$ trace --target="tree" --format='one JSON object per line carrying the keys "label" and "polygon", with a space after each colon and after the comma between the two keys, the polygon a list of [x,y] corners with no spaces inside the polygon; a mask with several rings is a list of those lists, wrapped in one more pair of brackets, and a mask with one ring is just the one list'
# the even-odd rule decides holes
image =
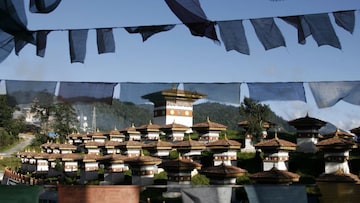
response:
{"label": "tree", "polygon": [[53,111],[54,120],[54,124],[53,126],[57,135],[59,135],[60,142],[64,142],[65,141],[65,137],[69,134],[76,132],[76,126],[78,126],[78,122],[77,115],[75,110],[70,104],[64,103],[56,103],[54,107],[54,113]]}
{"label": "tree", "polygon": [[15,109],[7,104],[7,99],[5,95],[0,95],[0,127],[7,128],[7,127],[12,119],[13,117],[12,115]]}
{"label": "tree", "polygon": [[54,103],[50,105],[44,105],[40,103],[35,99],[31,107],[31,112],[35,114],[35,118],[39,119],[41,123],[43,133],[47,135],[51,128],[59,137],[60,142],[65,142],[65,137],[69,134],[77,131],[77,126],[79,121],[78,121],[76,112],[72,105],[65,103]]}
{"label": "tree", "polygon": [[244,117],[248,123],[247,129],[247,133],[252,135],[254,139],[255,142],[261,141],[263,128],[262,126],[263,122],[267,120],[272,111],[268,105],[264,105],[257,102],[249,98],[245,97],[243,102],[241,102],[239,109],[240,115],[244,116]]}
{"label": "tree", "polygon": [[18,134],[24,130],[25,128],[24,119],[23,117],[16,119],[13,118],[13,112],[14,112],[16,108],[8,105],[7,99],[6,95],[1,95],[0,98],[0,128],[4,129],[6,131],[2,133],[1,139],[5,139],[0,142],[0,146],[12,144],[17,140],[18,140]]}
{"label": "tree", "polygon": [[50,126],[50,114],[54,111],[55,107],[53,104],[49,105],[45,105],[40,102],[39,100],[35,99],[32,104],[30,112],[34,114],[34,118],[40,119],[39,120],[41,125],[42,131],[46,134],[48,134]]}

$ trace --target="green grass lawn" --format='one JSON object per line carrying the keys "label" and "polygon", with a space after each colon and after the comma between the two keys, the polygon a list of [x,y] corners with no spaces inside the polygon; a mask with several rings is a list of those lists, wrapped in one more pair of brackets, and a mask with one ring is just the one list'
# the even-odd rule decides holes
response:
{"label": "green grass lawn", "polygon": [[0,171],[3,171],[5,167],[12,168],[10,169],[20,168],[21,164],[21,162],[19,158],[15,157],[2,157],[4,158],[0,159]]}

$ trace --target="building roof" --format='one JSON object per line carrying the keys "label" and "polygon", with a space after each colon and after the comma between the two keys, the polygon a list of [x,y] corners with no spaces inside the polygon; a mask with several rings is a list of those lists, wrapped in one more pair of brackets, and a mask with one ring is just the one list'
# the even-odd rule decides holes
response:
{"label": "building roof", "polygon": [[173,148],[178,149],[205,149],[206,147],[206,145],[204,143],[196,141],[191,139],[189,135],[189,139],[187,140],[176,142],[173,144]]}
{"label": "building roof", "polygon": [[337,136],[342,138],[349,139],[353,139],[354,137],[354,135],[350,133],[343,131],[337,128],[334,132],[330,132],[325,134],[322,134],[322,137],[325,138],[329,138]]}
{"label": "building roof", "polygon": [[225,135],[225,138],[220,140],[215,140],[217,141],[210,142],[206,144],[206,147],[210,149],[240,149],[241,147],[241,143],[234,140],[229,140]]}
{"label": "building roof", "polygon": [[140,134],[140,133],[135,126],[133,122],[130,127],[124,128],[120,130],[120,133],[127,134]]}
{"label": "building roof", "polygon": [[[262,121],[262,128],[267,129],[272,128],[270,127],[275,126],[275,123],[273,123],[269,121]],[[238,122],[238,126],[243,128],[246,129],[248,128],[249,122],[250,121],[245,120],[243,121]]]}
{"label": "building roof", "polygon": [[286,140],[280,139],[276,136],[275,137],[275,138],[268,140],[263,141],[256,144],[253,146],[256,148],[264,150],[269,149],[283,150],[287,150],[291,151],[296,150],[297,145],[294,143],[290,142]]}
{"label": "building roof", "polygon": [[54,144],[52,142],[48,141],[47,142],[40,145],[41,148],[50,148],[51,144]]}
{"label": "building roof", "polygon": [[204,131],[204,130],[208,131],[212,130],[212,131],[216,130],[217,131],[223,131],[227,129],[227,126],[223,125],[222,124],[210,121],[209,117],[207,117],[207,120],[205,122],[194,124],[192,127],[193,130],[198,131]]}
{"label": "building roof", "polygon": [[141,132],[159,132],[161,127],[160,125],[155,124],[154,125],[151,121],[150,119],[149,123],[138,127],[136,129]]}
{"label": "building roof", "polygon": [[334,137],[323,140],[317,143],[316,146],[322,150],[327,149],[331,150],[332,149],[349,149],[354,148],[356,147],[355,142],[347,139],[342,138],[338,136],[334,136]]}
{"label": "building roof", "polygon": [[143,148],[158,149],[171,149],[173,147],[173,143],[165,141],[157,140],[158,141],[154,141],[144,144],[143,143]]}
{"label": "building roof", "polygon": [[73,133],[66,136],[69,138],[75,139],[73,138],[77,139],[75,138],[80,138],[86,136],[85,134],[82,134],[78,132],[75,133]]}
{"label": "building roof", "polygon": [[124,163],[124,161],[129,157],[119,154],[107,154],[109,155],[105,155],[103,156],[105,160],[107,160],[113,163]]}
{"label": "building roof", "polygon": [[356,135],[360,135],[360,126],[352,129],[350,129],[350,132],[356,134]]}
{"label": "building roof", "polygon": [[189,130],[190,128],[187,126],[182,124],[176,123],[175,124],[175,120],[174,122],[160,127],[160,131],[161,130],[165,132],[170,131],[184,131],[184,132]]}
{"label": "building roof", "polygon": [[325,174],[325,173],[320,175],[316,180],[316,181],[321,182],[354,182],[359,182],[360,181],[358,176],[350,173],[345,173],[341,170],[338,170],[337,172],[329,174]]}
{"label": "building roof", "polygon": [[104,142],[100,142],[90,141],[92,142],[88,142],[84,143],[86,149],[87,148],[96,148],[105,146],[105,143]]}
{"label": "building roof", "polygon": [[284,170],[280,170],[275,167],[273,167],[273,168],[267,171],[260,172],[256,173],[250,175],[250,179],[260,183],[286,183],[297,182],[299,181],[300,175]]}
{"label": "building roof", "polygon": [[78,148],[76,146],[69,143],[62,143],[64,144],[59,144],[58,148],[60,149],[64,149],[75,150]]}
{"label": "building roof", "polygon": [[151,165],[156,165],[161,163],[162,161],[162,159],[155,157],[150,156],[146,156],[142,154],[140,156],[132,157],[130,157],[124,160],[125,162],[126,163],[132,166]]}
{"label": "building roof", "polygon": [[121,142],[120,143],[120,147],[125,148],[137,148],[141,149],[143,145],[143,143],[138,141],[132,140],[127,140],[129,141]]}
{"label": "building roof", "polygon": [[194,169],[201,169],[201,164],[188,159],[182,159],[180,156],[178,159],[174,159],[166,161],[163,162],[158,165],[159,168],[164,168],[165,171],[191,171]]}
{"label": "building roof", "polygon": [[212,166],[204,168],[199,171],[200,173],[205,175],[209,177],[210,178],[214,177],[215,178],[228,178],[237,177],[245,175],[248,171],[244,169],[232,165],[228,165],[223,164],[216,166]]}
{"label": "building roof", "polygon": [[121,145],[121,142],[115,141],[106,141],[105,144],[105,148],[112,148],[117,147]]}
{"label": "building roof", "polygon": [[109,135],[111,136],[122,135],[123,136],[122,132],[121,134],[120,131],[115,127],[113,130],[109,131]]}
{"label": "building roof", "polygon": [[319,119],[318,119],[311,117],[310,118],[308,114],[304,117],[303,117],[288,121],[288,124],[298,129],[299,128],[307,128],[309,127],[319,129],[325,125],[326,125],[326,122]]}
{"label": "building roof", "polygon": [[96,161],[104,159],[104,157],[100,155],[94,154],[84,154],[83,157],[82,162],[96,162]]}
{"label": "building roof", "polygon": [[64,161],[71,161],[82,160],[83,158],[83,154],[73,153],[69,153],[67,154],[62,154],[61,159]]}
{"label": "building roof", "polygon": [[47,159],[50,161],[51,161],[62,158],[62,155],[64,154],[56,153],[52,153],[48,155]]}
{"label": "building roof", "polygon": [[96,131],[91,134],[90,133],[91,137],[95,138],[93,137],[100,138],[106,138],[106,137],[104,133],[105,132],[98,131],[100,130],[96,130]]}
{"label": "building roof", "polygon": [[206,98],[206,96],[207,95],[189,91],[178,89],[174,87],[174,88],[169,89],[152,93],[145,95],[142,96],[143,99],[147,99],[154,103],[166,101],[164,100],[178,100],[195,101],[199,99]]}
{"label": "building roof", "polygon": [[48,158],[50,154],[41,152],[33,152],[30,156],[35,159],[47,159]]}

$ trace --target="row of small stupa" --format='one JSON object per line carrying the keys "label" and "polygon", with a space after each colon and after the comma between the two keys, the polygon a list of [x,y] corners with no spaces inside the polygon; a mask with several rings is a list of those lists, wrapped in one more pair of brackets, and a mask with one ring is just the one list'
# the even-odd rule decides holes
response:
{"label": "row of small stupa", "polygon": [[[132,183],[142,185],[152,184],[152,179],[155,172],[164,169],[168,174],[168,184],[177,184],[189,183],[192,176],[198,172],[203,173],[208,176],[213,184],[234,184],[236,177],[243,175],[246,171],[237,167],[236,161],[241,145],[237,140],[219,139],[219,132],[226,130],[226,126],[208,120],[203,123],[192,125],[192,103],[197,99],[206,97],[204,95],[180,90],[174,88],[143,96],[154,103],[154,122],[138,127],[133,126],[120,130],[115,130],[108,133],[95,132],[91,134],[72,134],[67,137],[67,144],[45,143],[42,147],[42,153],[27,152],[19,154],[22,159],[22,170],[31,173],[45,171],[49,174],[60,174],[55,170],[58,159],[62,161],[64,168],[61,173],[76,174],[80,168],[80,179],[82,183],[98,178],[98,171],[101,167],[105,169],[104,182],[116,184],[123,180],[125,170],[132,168]],[[280,139],[276,136],[272,139],[263,141],[253,146],[256,150],[264,151],[263,171],[249,176],[259,182],[265,181],[287,183],[299,180],[299,175],[287,171],[287,162],[289,158],[289,152],[296,150],[310,153],[319,150],[324,150],[325,161],[324,178],[340,172],[343,177],[349,177],[355,183],[358,178],[350,173],[347,161],[349,157],[349,153],[356,145],[353,139],[345,136],[338,131],[333,135],[324,135],[320,141],[321,136],[318,131],[326,122],[307,116],[288,122],[297,129],[297,144]],[[204,150],[213,151],[213,162],[212,166],[202,168],[198,160]],[[199,140],[184,140],[184,136],[188,133],[190,129],[199,133]],[[169,152],[175,149],[181,154],[179,159],[169,160]],[[245,148],[251,149],[251,136],[247,136],[245,140]],[[161,141],[159,137],[160,132],[164,133],[168,141]],[[148,149],[150,156],[142,155],[142,149]],[[269,125],[263,127],[265,136]],[[360,132],[354,129],[353,133]],[[238,125],[244,127],[243,123]]]}

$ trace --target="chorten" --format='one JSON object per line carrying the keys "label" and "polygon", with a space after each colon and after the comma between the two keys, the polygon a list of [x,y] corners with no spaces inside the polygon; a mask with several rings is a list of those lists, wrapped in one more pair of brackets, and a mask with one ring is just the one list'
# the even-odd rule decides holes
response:
{"label": "chorten", "polygon": [[315,153],[317,150],[316,146],[315,146],[318,141],[319,135],[319,129],[324,126],[325,126],[326,122],[315,118],[311,117],[310,118],[308,114],[304,117],[299,118],[289,121],[288,120],[288,124],[296,128],[297,132],[296,134],[297,140],[297,151],[302,152],[311,153]]}
{"label": "chorten", "polygon": [[356,148],[356,145],[354,141],[352,141],[339,137],[336,133],[335,136],[318,142],[316,146],[322,151],[324,152],[325,164],[325,174],[329,174],[337,172],[340,168],[344,173],[348,174],[351,172],[350,171],[348,163],[349,155],[352,148]]}
{"label": "chorten", "polygon": [[180,124],[190,127],[193,125],[193,104],[196,100],[201,99],[206,97],[206,95],[195,92],[187,91],[179,89],[174,88],[152,93],[142,96],[143,99],[147,99],[151,101],[154,105],[154,123],[162,126],[165,125],[170,124],[175,121]]}
{"label": "chorten", "polygon": [[337,128],[334,132],[330,132],[325,134],[321,134],[322,138],[322,139],[326,139],[331,138],[335,136],[337,136],[344,139],[355,141],[355,136],[352,134],[345,131],[343,131]]}
{"label": "chorten", "polygon": [[161,126],[156,124],[153,124],[151,120],[150,120],[148,124],[137,127],[137,131],[139,131],[143,140],[146,141],[150,141],[157,140],[159,139],[160,129]]}
{"label": "chorten", "polygon": [[221,164],[220,165],[207,167],[200,170],[200,174],[203,174],[210,179],[210,184],[219,185],[226,185],[230,184],[232,185],[236,184],[236,178],[245,175],[247,172],[247,170],[240,168],[236,166]]}
{"label": "chorten", "polygon": [[165,135],[167,139],[168,140],[174,142],[183,141],[185,133],[190,130],[190,127],[187,126],[182,124],[177,123],[174,121],[175,122],[162,126],[160,129]]}
{"label": "chorten", "polygon": [[208,143],[206,147],[213,152],[213,156],[214,160],[213,161],[215,166],[223,164],[228,165],[236,165],[231,162],[236,162],[237,158],[237,153],[240,149],[241,147],[241,143],[234,140],[228,140],[226,134],[224,139],[223,139]]}
{"label": "chorten", "polygon": [[205,151],[206,146],[205,144],[195,140],[192,140],[189,134],[189,138],[190,139],[179,142],[174,143],[173,148],[177,150],[182,158],[192,160],[197,160],[201,155],[201,153],[204,149]]}
{"label": "chorten", "polygon": [[294,151],[296,148],[296,144],[293,143],[282,139],[279,139],[275,133],[275,138],[258,143],[255,146],[256,149],[259,149],[264,152],[263,169],[265,171],[271,170],[274,166],[278,169],[281,170],[287,170],[288,168],[287,163],[289,159],[289,151]]}
{"label": "chorten", "polygon": [[143,149],[145,149],[149,151],[151,155],[152,156],[157,157],[161,158],[160,157],[165,159],[169,157],[170,152],[172,149],[173,143],[165,141],[161,141],[160,138],[158,141],[154,141],[144,144],[143,145]]}
{"label": "chorten", "polygon": [[150,156],[146,156],[142,154],[139,156],[135,157],[131,157],[124,160],[124,162],[130,166],[132,173],[132,184],[137,185],[145,186],[146,185],[151,185],[153,184],[153,180],[154,174],[157,168],[156,165],[160,164],[163,161],[159,158]]}
{"label": "chorten", "polygon": [[112,141],[122,142],[125,141],[125,135],[121,133],[120,132],[116,127],[114,129],[109,132],[109,140]]}
{"label": "chorten", "polygon": [[139,141],[141,140],[141,136],[139,130],[138,132],[133,122],[130,127],[124,128],[120,130],[120,134],[121,133],[125,135],[125,139],[128,140],[132,140]]}
{"label": "chorten", "polygon": [[201,123],[194,124],[192,127],[192,130],[196,131],[199,135],[200,136],[199,141],[204,142],[206,143],[215,141],[219,139],[219,135],[221,131],[225,131],[227,128],[227,126],[223,125],[222,124],[210,121],[209,117],[207,117],[206,121]]}
{"label": "chorten", "polygon": [[168,178],[167,183],[167,191],[163,193],[163,196],[168,198],[179,197],[181,196],[181,187],[183,187],[191,184],[192,174],[193,170],[200,170],[202,165],[201,164],[188,159],[182,159],[182,157],[178,157],[177,159],[168,160],[163,162],[158,165],[159,168],[163,168],[167,173]]}

